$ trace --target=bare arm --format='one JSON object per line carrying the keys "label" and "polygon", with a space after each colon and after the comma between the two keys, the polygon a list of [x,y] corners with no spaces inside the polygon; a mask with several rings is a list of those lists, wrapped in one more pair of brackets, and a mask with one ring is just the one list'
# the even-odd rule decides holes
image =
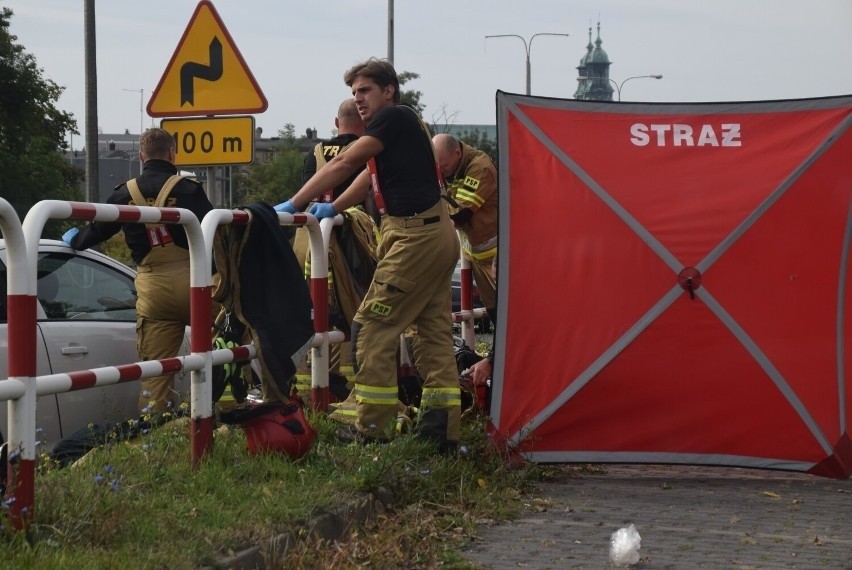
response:
{"label": "bare arm", "polygon": [[361,203],[367,198],[370,187],[370,176],[369,172],[365,168],[349,186],[332,204],[335,212],[341,212],[348,208]]}
{"label": "bare arm", "polygon": [[[329,188],[337,185],[343,182],[370,159],[380,153],[384,148],[380,139],[370,136],[363,136],[353,143],[350,147],[330,161],[302,186],[300,190],[290,199],[290,203],[299,209],[303,209],[307,203],[319,196]],[[366,189],[357,182],[362,179],[363,172],[350,187],[350,189],[357,187],[362,192]],[[348,189],[336,202],[340,201],[350,191]],[[342,209],[335,206],[335,212]],[[342,208],[344,203],[339,203]],[[353,201],[351,205],[358,202]]]}

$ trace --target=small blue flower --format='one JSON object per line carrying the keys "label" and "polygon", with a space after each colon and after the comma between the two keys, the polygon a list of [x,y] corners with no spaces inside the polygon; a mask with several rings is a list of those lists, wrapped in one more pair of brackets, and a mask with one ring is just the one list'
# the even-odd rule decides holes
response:
{"label": "small blue flower", "polygon": [[104,478],[101,474],[96,474],[93,479],[94,483],[98,485],[102,483]]}
{"label": "small blue flower", "polygon": [[14,503],[15,503],[16,499],[13,495],[3,502],[3,508],[6,509],[10,508]]}
{"label": "small blue flower", "polygon": [[114,467],[110,465],[106,465],[104,468],[104,471],[108,473],[111,473],[115,471],[115,469]]}
{"label": "small blue flower", "polygon": [[119,480],[118,478],[111,480],[111,490],[116,493],[119,489]]}

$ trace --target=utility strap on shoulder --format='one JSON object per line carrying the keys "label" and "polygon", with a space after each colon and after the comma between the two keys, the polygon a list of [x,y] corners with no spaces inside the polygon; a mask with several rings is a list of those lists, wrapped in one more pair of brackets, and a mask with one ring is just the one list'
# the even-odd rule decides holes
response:
{"label": "utility strap on shoulder", "polygon": [[166,201],[173,188],[184,178],[184,176],[178,175],[172,175],[164,184],[157,197],[154,204],[155,207],[164,207]]}
{"label": "utility strap on shoulder", "polygon": [[[172,175],[165,183],[161,189],[153,205],[155,207],[163,207],[172,189],[185,177],[180,175]],[[134,202],[137,206],[148,206],[147,202],[140,190],[135,178],[127,181],[126,185],[131,196]],[[145,224],[148,228],[161,226],[164,224]]]}
{"label": "utility strap on shoulder", "polygon": [[377,212],[379,216],[387,214],[387,208],[383,196],[380,185],[375,157],[371,157],[367,163],[367,167],[371,180],[371,189]]}
{"label": "utility strap on shoulder", "polygon": [[134,179],[129,179],[126,183],[129,192],[136,206],[147,206],[146,200],[139,189],[138,185]]}

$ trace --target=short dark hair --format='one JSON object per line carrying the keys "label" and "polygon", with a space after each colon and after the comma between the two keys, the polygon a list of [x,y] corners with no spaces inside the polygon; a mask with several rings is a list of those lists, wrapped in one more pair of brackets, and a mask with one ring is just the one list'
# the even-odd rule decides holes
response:
{"label": "short dark hair", "polygon": [[176,149],[176,144],[174,139],[171,134],[164,130],[159,128],[149,128],[140,136],[140,151],[148,158],[153,158],[168,159],[170,150]]}
{"label": "short dark hair", "polygon": [[374,57],[355,65],[345,72],[344,77],[345,85],[351,87],[357,77],[366,77],[372,80],[382,89],[389,85],[394,86],[394,91],[393,100],[396,105],[400,102],[400,93],[398,76],[392,64],[386,59],[379,59]]}

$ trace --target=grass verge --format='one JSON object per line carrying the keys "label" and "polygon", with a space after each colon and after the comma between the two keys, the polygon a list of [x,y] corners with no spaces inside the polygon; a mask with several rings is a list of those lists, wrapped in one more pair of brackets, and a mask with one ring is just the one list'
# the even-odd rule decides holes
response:
{"label": "grass verge", "polygon": [[[177,419],[137,439],[99,448],[67,469],[40,465],[36,483],[35,519],[26,532],[0,531],[4,562],[14,568],[196,568],[220,563],[226,557],[277,535],[292,532],[303,537],[282,559],[268,560],[268,568],[345,568],[378,567],[431,568],[437,566],[466,567],[458,550],[468,542],[479,522],[508,518],[520,508],[519,496],[542,474],[535,465],[507,465],[485,433],[485,418],[475,416],[464,421],[461,452],[449,457],[437,455],[430,445],[406,434],[387,444],[345,445],[335,441],[335,425],[323,415],[312,415],[309,420],[319,433],[312,450],[304,459],[293,462],[278,454],[249,456],[242,429],[218,428],[213,449],[196,471],[191,468],[188,423]],[[389,489],[395,498],[391,507],[372,522],[353,529],[343,543],[328,543],[306,536],[307,523],[316,516],[352,502],[379,488]]]}

